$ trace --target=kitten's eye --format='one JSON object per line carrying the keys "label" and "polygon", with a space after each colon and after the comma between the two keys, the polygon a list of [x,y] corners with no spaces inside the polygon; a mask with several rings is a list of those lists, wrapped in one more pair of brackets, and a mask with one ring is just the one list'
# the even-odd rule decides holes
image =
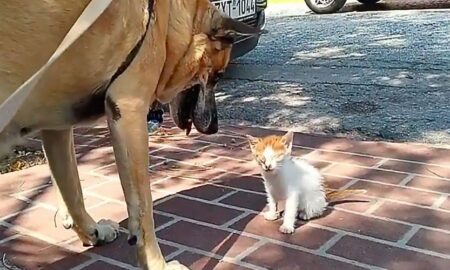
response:
{"label": "kitten's eye", "polygon": [[261,157],[261,163],[265,163],[266,162],[266,158],[264,157],[265,156]]}
{"label": "kitten's eye", "polygon": [[259,164],[264,164],[265,162],[265,157],[257,157],[256,160]]}

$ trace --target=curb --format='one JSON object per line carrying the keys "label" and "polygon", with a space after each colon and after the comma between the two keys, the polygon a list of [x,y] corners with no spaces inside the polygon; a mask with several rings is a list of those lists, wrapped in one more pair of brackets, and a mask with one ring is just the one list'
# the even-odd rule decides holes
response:
{"label": "curb", "polygon": [[268,5],[267,9],[265,11],[266,16],[269,17],[277,17],[294,16],[305,15],[310,13],[311,12],[307,6],[303,3],[296,3],[292,4],[284,4]]}

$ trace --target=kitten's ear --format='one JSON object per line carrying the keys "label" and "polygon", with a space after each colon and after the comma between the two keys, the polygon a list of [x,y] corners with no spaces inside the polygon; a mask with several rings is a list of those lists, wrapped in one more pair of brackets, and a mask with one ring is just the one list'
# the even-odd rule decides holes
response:
{"label": "kitten's ear", "polygon": [[256,138],[250,135],[246,135],[247,138],[251,148],[253,151],[254,146],[258,143],[258,138]]}
{"label": "kitten's ear", "polygon": [[293,137],[294,133],[292,131],[288,131],[283,137],[283,142],[284,142],[287,149],[291,149],[292,147],[293,141]]}

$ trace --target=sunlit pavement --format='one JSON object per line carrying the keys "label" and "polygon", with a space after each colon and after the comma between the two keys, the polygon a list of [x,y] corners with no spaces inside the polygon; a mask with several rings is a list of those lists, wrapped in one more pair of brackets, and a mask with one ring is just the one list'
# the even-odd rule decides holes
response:
{"label": "sunlit pavement", "polygon": [[[251,161],[251,157],[244,134],[258,136],[281,133],[277,130],[231,126],[222,126],[220,135],[205,136],[194,132],[188,139],[166,119],[166,135],[149,136],[151,163],[149,185],[153,195],[157,233],[163,253],[167,259],[177,259],[195,270],[212,269],[228,270],[243,269],[357,269],[446,270],[450,263],[450,166],[450,150],[415,145],[375,142],[361,142],[338,138],[295,134],[293,154],[304,157],[321,170],[330,188],[347,188],[368,189],[366,194],[330,208],[323,217],[306,223],[299,222],[293,235],[286,236],[278,232],[280,220],[273,222],[265,221],[260,214],[265,206],[264,190],[255,164]],[[136,266],[135,251],[128,244],[125,232],[114,243],[101,247],[83,247],[73,231],[63,229],[58,218],[55,226],[56,200],[46,164],[0,176],[0,251],[11,264],[26,270],[43,269],[93,269],[132,269]],[[82,129],[76,131],[77,154],[86,206],[93,219],[109,218],[121,223],[124,232],[127,225],[127,212],[107,130],[103,122],[90,130]]]}
{"label": "sunlit pavement", "polygon": [[[444,6],[446,1],[389,1],[388,5],[403,5],[401,9],[412,7],[408,10],[392,10],[353,12],[361,8],[359,4],[349,3],[340,14],[270,18],[268,24],[269,34],[264,37],[256,50],[233,65],[217,94],[222,129],[218,135],[206,136],[193,132],[188,139],[166,118],[164,123],[165,135],[149,136],[150,170],[149,184],[155,205],[155,222],[161,249],[168,260],[179,260],[194,270],[213,269],[224,270],[375,269],[442,270],[450,268],[450,150],[442,148],[448,145],[449,116],[449,13],[445,10],[414,10],[417,3],[431,7],[438,2]],[[56,200],[47,164],[0,176],[0,269],[5,270],[15,266],[23,270],[47,269],[64,270],[136,269],[135,250],[126,242],[127,212],[106,125],[101,120],[95,128],[75,130],[75,142],[86,207],[95,220],[109,218],[121,223],[123,234],[113,244],[95,248],[82,246],[73,231],[63,229],[59,219],[55,220]],[[256,166],[253,162],[244,135],[260,136],[281,133],[280,128],[290,127],[308,133],[295,133],[294,154],[303,157],[319,168],[331,188],[366,188],[367,193],[348,202],[335,205],[322,217],[307,223],[298,222],[294,235],[287,236],[278,232],[279,220],[272,222],[265,221],[260,214],[265,206],[264,190]],[[433,143],[440,146],[382,142],[377,140],[384,140]],[[368,141],[344,139],[337,136],[345,136]],[[29,143],[36,147],[40,142],[38,138]],[[275,127],[266,130],[254,125]],[[331,136],[318,136],[313,133],[325,133]]]}

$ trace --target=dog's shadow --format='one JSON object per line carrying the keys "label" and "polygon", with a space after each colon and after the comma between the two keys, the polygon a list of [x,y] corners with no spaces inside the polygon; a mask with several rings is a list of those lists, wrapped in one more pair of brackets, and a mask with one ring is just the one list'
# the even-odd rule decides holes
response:
{"label": "dog's shadow", "polygon": [[[179,192],[155,201],[155,220],[156,232],[163,255],[169,260],[177,260],[192,269],[213,270],[235,266],[219,259],[223,256],[233,258],[248,248],[244,242],[258,240],[251,236],[255,234],[260,237],[289,242],[305,236],[306,232],[299,229],[309,222],[323,218],[329,215],[335,210],[333,206],[349,203],[365,203],[370,201],[364,200],[342,200],[331,203],[320,217],[305,221],[298,218],[296,224],[296,231],[292,234],[282,234],[278,231],[278,227],[282,222],[282,215],[276,221],[267,221],[259,214],[266,209],[264,194],[253,194],[240,191],[221,200],[205,200],[206,196],[213,198],[211,184],[206,184]],[[103,256],[109,256],[114,253],[115,259],[137,267],[136,246],[130,247],[127,242],[128,233],[123,232],[117,241],[104,247],[94,248],[93,251]],[[241,209],[244,214],[242,218],[238,217],[240,213],[229,214],[236,209]],[[213,185],[217,196],[224,195],[217,191],[222,187]],[[120,224],[122,228],[127,228],[128,220],[123,220]],[[227,192],[232,190],[224,186],[222,192]],[[235,181],[252,181],[250,180],[236,179]],[[205,197],[200,199],[195,195]],[[222,206],[227,205],[233,208]],[[245,232],[243,236],[241,231]]]}
{"label": "dog's shadow", "polygon": [[[243,228],[247,227],[246,220],[238,217],[246,212],[231,208],[234,206],[224,207],[223,200],[217,201],[217,197],[222,197],[225,193],[234,191],[230,188],[205,182],[204,184],[188,189],[184,189],[174,194],[154,200],[154,217],[156,233],[162,253],[167,261],[176,260],[187,266],[192,270],[201,269],[209,270],[226,268],[231,269],[237,266],[220,259],[222,257],[234,258],[239,252],[244,251],[242,246],[249,242],[253,243],[254,239],[241,235],[233,226],[238,223]],[[88,251],[132,266],[137,267],[137,247],[128,245],[128,219],[124,219],[119,223],[121,230],[119,238],[112,243],[103,246],[90,248]],[[262,210],[265,206],[260,204],[261,200],[247,202],[254,212],[258,209]],[[166,186],[173,186],[178,179],[169,181]],[[234,179],[238,181],[242,179]],[[232,198],[232,195],[227,198]]]}
{"label": "dog's shadow", "polygon": [[[250,176],[236,175],[235,177],[223,176],[211,181],[205,180],[190,188],[180,188],[171,195],[163,196],[154,201],[154,216],[156,231],[162,253],[168,260],[178,260],[192,270],[201,269],[209,270],[216,269],[234,269],[238,266],[222,260],[221,257],[236,258],[262,238],[288,242],[296,242],[305,238],[315,238],[314,231],[301,229],[306,222],[299,220],[296,231],[290,235],[281,234],[278,230],[283,218],[275,221],[266,221],[260,214],[266,208],[266,196],[263,191],[263,184],[259,176]],[[127,237],[128,219],[124,219],[119,223],[122,229],[119,238],[112,243],[99,247],[89,247],[80,252],[75,253],[64,251],[58,259],[52,259],[53,253],[49,253],[44,256],[36,256],[36,251],[25,249],[24,246],[36,246],[34,242],[28,242],[28,238],[22,237],[3,250],[14,265],[19,266],[26,270],[32,269],[38,264],[45,269],[69,269],[82,260],[90,257],[94,254],[100,261],[85,269],[109,269],[113,267],[110,263],[111,259],[124,266],[129,265],[137,267],[137,247],[128,245]],[[109,203],[107,210],[103,210],[95,216],[100,215],[104,218],[119,219],[114,213],[120,212],[121,217],[126,216],[124,205]],[[172,189],[176,186],[187,184],[178,176],[173,176],[169,182],[166,178],[158,186],[164,189]],[[281,252],[279,258],[275,256],[272,260],[281,261],[290,255]],[[75,248],[82,248],[82,242],[77,241],[69,243]],[[359,200],[347,200],[333,203],[333,206],[338,204],[352,202],[362,202]],[[333,209],[328,209],[319,219],[330,214]],[[29,199],[38,200],[41,193]],[[89,212],[97,212],[94,207]],[[246,254],[245,258],[254,254]],[[196,179],[202,179],[199,175]],[[158,194],[157,190],[154,195]]]}

